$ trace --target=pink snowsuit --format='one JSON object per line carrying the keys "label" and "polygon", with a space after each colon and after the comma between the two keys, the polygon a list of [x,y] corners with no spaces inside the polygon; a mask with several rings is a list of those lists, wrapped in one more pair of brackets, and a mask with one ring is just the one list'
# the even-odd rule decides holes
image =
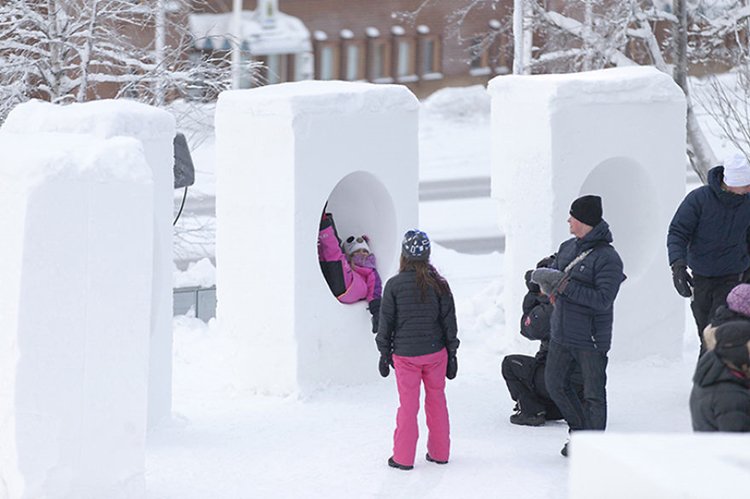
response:
{"label": "pink snowsuit", "polygon": [[382,296],[382,283],[376,268],[376,260],[373,254],[366,255],[358,254],[354,255],[351,264],[347,259],[338,242],[333,227],[329,226],[320,231],[318,241],[318,253],[320,262],[340,262],[345,291],[336,297],[340,302],[348,304],[363,300],[369,302]]}

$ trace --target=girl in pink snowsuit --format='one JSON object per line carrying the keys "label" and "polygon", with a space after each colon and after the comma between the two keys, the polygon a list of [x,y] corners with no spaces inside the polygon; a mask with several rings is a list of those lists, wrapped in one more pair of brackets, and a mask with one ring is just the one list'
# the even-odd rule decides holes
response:
{"label": "girl in pink snowsuit", "polygon": [[331,214],[325,213],[321,222],[318,240],[318,251],[321,268],[331,290],[340,302],[349,304],[364,300],[368,302],[368,308],[372,314],[373,332],[377,332],[377,325],[382,289],[381,279],[377,271],[375,257],[370,251],[366,236],[350,236],[340,245]]}
{"label": "girl in pink snowsuit", "polygon": [[387,281],[384,291],[376,342],[380,355],[379,369],[382,376],[387,378],[391,364],[395,369],[400,404],[397,412],[396,427],[393,439],[393,454],[388,460],[388,466],[409,471],[414,465],[418,435],[418,415],[420,404],[420,390],[423,383],[425,392],[425,409],[428,431],[426,461],[444,465],[449,461],[450,445],[449,419],[445,392],[446,378],[453,379],[457,373],[456,351],[459,345],[453,296],[447,282],[429,262],[430,242],[424,231],[412,230],[406,233],[403,241],[399,273]]}

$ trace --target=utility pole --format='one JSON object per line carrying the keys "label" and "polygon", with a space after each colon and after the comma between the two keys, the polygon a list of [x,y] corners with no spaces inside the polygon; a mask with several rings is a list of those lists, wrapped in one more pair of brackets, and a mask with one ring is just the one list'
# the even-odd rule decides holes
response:
{"label": "utility pole", "polygon": [[525,6],[526,0],[514,0],[513,21],[513,35],[514,45],[513,68],[513,74],[528,74],[527,61],[527,49],[526,45],[527,41],[526,36],[525,18],[526,18]]}
{"label": "utility pole", "polygon": [[232,37],[231,62],[232,88],[239,90],[240,86],[242,67],[241,49],[242,41],[242,0],[233,0],[233,6],[231,28]]}

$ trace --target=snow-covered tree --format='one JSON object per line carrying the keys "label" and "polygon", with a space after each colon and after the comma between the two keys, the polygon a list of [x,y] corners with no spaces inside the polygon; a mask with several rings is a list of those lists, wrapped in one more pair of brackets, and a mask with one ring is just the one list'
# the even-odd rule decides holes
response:
{"label": "snow-covered tree", "polygon": [[[571,72],[617,66],[648,64],[674,76],[688,97],[687,155],[694,170],[704,182],[708,169],[717,162],[696,118],[687,80],[688,70],[701,65],[728,68],[743,64],[747,57],[747,37],[750,14],[750,0],[572,0],[557,2],[558,10],[550,9],[548,0],[513,0],[517,9],[520,4],[528,13],[535,41],[529,60],[524,63],[532,73]],[[462,34],[462,23],[473,11],[497,9],[508,0],[460,0],[460,5],[448,21],[451,25],[448,33],[460,41],[476,40],[476,34]],[[511,17],[500,21],[506,24],[498,29],[487,31],[480,42],[483,47],[490,46],[493,38],[509,30],[513,22]],[[413,12],[398,14],[406,20],[415,19],[427,6],[442,0],[423,0]]]}
{"label": "snow-covered tree", "polygon": [[0,123],[16,103],[35,97],[53,102],[80,102],[101,97],[115,97],[126,96],[150,103],[162,104],[165,96],[175,98],[200,94],[210,96],[230,85],[229,65],[220,60],[210,60],[205,57],[187,57],[190,39],[184,18],[188,11],[187,0],[4,0],[0,4]]}

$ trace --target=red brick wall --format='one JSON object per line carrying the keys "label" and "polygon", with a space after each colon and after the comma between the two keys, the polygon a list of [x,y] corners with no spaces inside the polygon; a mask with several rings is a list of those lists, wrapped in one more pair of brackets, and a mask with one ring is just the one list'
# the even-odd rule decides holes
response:
{"label": "red brick wall", "polygon": [[[394,18],[394,12],[415,10],[423,0],[279,0],[279,10],[302,20],[311,32],[318,30],[325,32],[330,40],[337,40],[342,29],[353,31],[354,40],[366,40],[366,27],[378,28],[382,37],[390,37],[391,27],[398,25],[404,28],[406,36],[416,37],[417,25],[427,25],[432,34],[440,35],[442,47],[442,72],[444,76],[442,82],[416,82],[408,85],[419,94],[429,92],[440,86],[458,84],[485,83],[493,74],[471,76],[469,68],[471,37],[480,36],[489,30],[488,23],[492,18],[504,22],[509,19],[513,1],[505,0],[495,11],[488,6],[482,9],[476,9],[462,22],[460,36],[448,34],[448,18],[462,2],[456,1],[436,0],[417,17],[415,26]],[[512,48],[509,44],[510,38],[506,36],[491,47],[490,65],[494,66],[497,52],[502,52],[504,56],[502,63],[510,66],[511,62],[507,57],[508,53],[512,54]],[[211,0],[215,12],[226,12],[232,9],[232,0]],[[244,0],[244,10],[254,10],[257,5],[257,0]]]}

